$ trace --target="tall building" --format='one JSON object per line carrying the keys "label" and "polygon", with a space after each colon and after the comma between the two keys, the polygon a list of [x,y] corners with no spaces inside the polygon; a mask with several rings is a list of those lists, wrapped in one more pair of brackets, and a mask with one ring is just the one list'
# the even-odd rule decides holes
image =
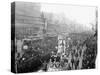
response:
{"label": "tall building", "polygon": [[42,36],[43,24],[44,24],[41,18],[41,13],[40,8],[41,10],[41,5],[38,3],[24,2],[15,2],[15,9],[14,7],[15,11],[15,14],[14,12],[15,16],[15,32],[16,36],[18,39],[26,37],[33,36],[41,37]]}

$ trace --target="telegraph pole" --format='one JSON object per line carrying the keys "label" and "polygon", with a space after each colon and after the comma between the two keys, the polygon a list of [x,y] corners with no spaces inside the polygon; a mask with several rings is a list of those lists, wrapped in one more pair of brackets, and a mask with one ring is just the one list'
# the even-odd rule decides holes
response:
{"label": "telegraph pole", "polygon": [[43,37],[44,39],[46,35],[47,25],[47,19],[45,17],[43,11],[41,16],[43,23]]}

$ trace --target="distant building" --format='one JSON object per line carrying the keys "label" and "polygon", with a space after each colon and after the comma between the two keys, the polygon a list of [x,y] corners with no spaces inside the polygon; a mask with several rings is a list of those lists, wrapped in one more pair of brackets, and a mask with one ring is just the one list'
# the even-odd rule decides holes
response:
{"label": "distant building", "polygon": [[20,39],[30,37],[31,38],[33,36],[42,37],[43,24],[44,24],[41,18],[41,13],[40,9],[41,11],[41,7],[40,3],[36,3],[26,2],[21,2],[17,1],[16,3],[15,1],[15,29],[16,37]]}

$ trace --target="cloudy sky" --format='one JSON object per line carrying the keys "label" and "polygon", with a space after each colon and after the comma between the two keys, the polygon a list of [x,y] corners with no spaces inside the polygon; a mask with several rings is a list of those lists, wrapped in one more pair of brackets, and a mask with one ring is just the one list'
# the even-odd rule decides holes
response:
{"label": "cloudy sky", "polygon": [[42,4],[41,11],[52,13],[57,14],[64,14],[67,18],[71,20],[79,23],[83,25],[85,25],[83,26],[91,29],[91,25],[89,24],[93,23],[91,24],[95,24],[96,20],[96,7],[91,7],[83,6],[69,5],[65,5],[51,4]]}

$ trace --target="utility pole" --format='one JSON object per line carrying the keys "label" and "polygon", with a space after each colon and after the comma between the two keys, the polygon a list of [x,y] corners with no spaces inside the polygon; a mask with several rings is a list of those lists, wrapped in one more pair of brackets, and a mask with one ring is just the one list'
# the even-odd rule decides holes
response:
{"label": "utility pole", "polygon": [[47,25],[47,19],[45,17],[43,12],[42,11],[41,18],[44,24],[43,25],[43,37],[47,36],[46,35]]}

